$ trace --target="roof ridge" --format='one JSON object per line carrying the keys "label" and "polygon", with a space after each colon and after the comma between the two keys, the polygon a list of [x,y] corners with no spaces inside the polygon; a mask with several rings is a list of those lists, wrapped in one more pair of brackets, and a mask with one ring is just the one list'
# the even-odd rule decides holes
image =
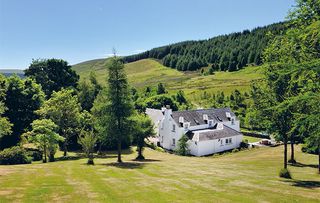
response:
{"label": "roof ridge", "polygon": [[186,110],[180,111],[174,111],[171,113],[178,112],[188,112],[197,111],[212,110],[220,110],[224,109],[222,110],[227,109],[231,111],[231,108],[229,107],[224,107],[222,108],[213,108],[199,109]]}

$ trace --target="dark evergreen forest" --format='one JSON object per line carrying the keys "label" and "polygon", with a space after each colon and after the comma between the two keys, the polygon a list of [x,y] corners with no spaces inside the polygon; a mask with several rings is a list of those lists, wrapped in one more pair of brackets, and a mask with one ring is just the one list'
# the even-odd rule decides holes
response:
{"label": "dark evergreen forest", "polygon": [[186,41],[169,45],[151,49],[151,50],[138,54],[124,57],[123,59],[126,63],[148,58],[154,58],[162,61],[163,65],[183,71],[193,71],[201,68],[210,66],[213,70],[230,71],[235,71],[240,69],[249,64],[258,65],[262,64],[261,56],[263,51],[268,43],[269,40],[272,36],[280,34],[286,30],[286,23],[281,22],[262,27],[258,27],[252,30],[245,30],[243,31],[215,37],[206,40],[192,41]]}

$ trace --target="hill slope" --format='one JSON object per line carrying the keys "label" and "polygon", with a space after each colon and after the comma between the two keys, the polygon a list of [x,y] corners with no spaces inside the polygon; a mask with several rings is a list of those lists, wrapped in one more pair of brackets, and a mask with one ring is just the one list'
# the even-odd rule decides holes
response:
{"label": "hill slope", "polygon": [[[217,72],[213,75],[203,76],[199,74],[201,73],[196,71],[190,72],[182,72],[164,66],[156,60],[149,59],[145,59],[134,62],[125,64],[125,69],[127,73],[129,82],[131,85],[138,89],[143,89],[147,86],[155,86],[160,82],[164,83],[167,89],[171,92],[181,90],[185,91],[187,98],[200,104],[204,100],[203,96],[204,94],[209,95],[218,91],[222,91],[227,94],[236,89],[243,91],[249,91],[251,81],[262,77],[262,68],[253,66],[234,72]],[[105,84],[107,75],[107,71],[105,67],[106,59],[98,59],[78,64],[73,66],[73,69],[76,70],[82,79],[88,77],[90,71],[95,71],[98,79],[101,83]]]}
{"label": "hill slope", "polygon": [[160,60],[166,66],[184,71],[188,70],[191,71],[196,70],[209,65],[215,70],[226,70],[233,71],[238,70],[244,67],[248,64],[252,64],[261,65],[261,56],[270,38],[269,32],[274,35],[278,35],[283,31],[287,29],[286,23],[277,23],[266,26],[240,32],[233,33],[226,35],[217,36],[207,40],[191,41],[187,41],[173,44],[152,49],[142,53],[130,56],[124,57],[124,61],[131,62],[148,58],[155,58]]}

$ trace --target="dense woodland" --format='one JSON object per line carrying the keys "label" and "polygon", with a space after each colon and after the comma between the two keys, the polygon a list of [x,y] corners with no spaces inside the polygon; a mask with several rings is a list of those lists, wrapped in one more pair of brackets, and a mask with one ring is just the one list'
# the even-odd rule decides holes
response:
{"label": "dense woodland", "polygon": [[193,41],[187,41],[152,49],[143,53],[125,57],[123,58],[126,63],[148,58],[154,58],[162,61],[163,65],[183,71],[192,71],[200,69],[200,68],[210,66],[213,71],[219,70],[224,71],[235,71],[244,67],[248,64],[260,65],[262,62],[262,54],[269,40],[271,35],[279,35],[287,29],[286,23],[277,23],[270,25],[256,28],[252,30],[245,30],[242,32],[238,32],[226,35],[218,36],[207,40]]}

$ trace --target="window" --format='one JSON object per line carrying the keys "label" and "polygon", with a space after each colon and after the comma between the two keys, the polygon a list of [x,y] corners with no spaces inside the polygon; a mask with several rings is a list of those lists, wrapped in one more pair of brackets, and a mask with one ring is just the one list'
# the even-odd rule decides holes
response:
{"label": "window", "polygon": [[209,122],[209,126],[211,127],[213,123],[213,121],[211,119]]}
{"label": "window", "polygon": [[226,139],[225,141],[227,145],[228,143],[229,139]]}
{"label": "window", "polygon": [[226,141],[226,144],[232,144],[232,138],[228,138],[224,141]]}
{"label": "window", "polygon": [[172,145],[175,146],[175,139],[172,139]]}
{"label": "window", "polygon": [[231,124],[234,125],[235,125],[235,121],[233,117],[231,120]]}
{"label": "window", "polygon": [[232,141],[232,138],[229,138],[229,142],[231,145]]}
{"label": "window", "polygon": [[221,139],[220,144],[223,145],[223,139]]}
{"label": "window", "polygon": [[176,127],[174,123],[172,126],[172,132],[175,132],[175,127]]}

